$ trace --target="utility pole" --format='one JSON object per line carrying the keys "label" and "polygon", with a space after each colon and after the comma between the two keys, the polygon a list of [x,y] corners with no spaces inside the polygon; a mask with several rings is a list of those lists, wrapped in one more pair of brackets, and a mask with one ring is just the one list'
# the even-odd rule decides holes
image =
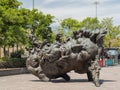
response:
{"label": "utility pole", "polygon": [[33,10],[34,8],[34,0],[33,1]]}
{"label": "utility pole", "polygon": [[[95,8],[95,16],[98,21],[98,14],[97,16],[98,12],[98,7],[99,1],[98,0],[94,0]],[[96,24],[94,28],[95,30],[98,22],[96,20]]]}
{"label": "utility pole", "polygon": [[[35,34],[34,33],[35,31],[34,28],[34,24],[32,26],[31,33]],[[34,9],[34,0],[33,1],[33,11]],[[33,17],[33,21],[34,23],[34,18]],[[34,17],[34,14],[33,15]]]}
{"label": "utility pole", "polygon": [[99,1],[97,0],[93,3],[95,4],[95,15],[97,19],[97,14],[98,10],[97,12]]}

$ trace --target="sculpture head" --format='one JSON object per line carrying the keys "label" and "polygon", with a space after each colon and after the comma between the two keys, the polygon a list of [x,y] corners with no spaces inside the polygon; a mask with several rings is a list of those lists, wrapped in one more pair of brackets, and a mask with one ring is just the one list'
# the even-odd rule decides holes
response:
{"label": "sculpture head", "polygon": [[60,43],[62,42],[62,34],[58,33],[56,36],[56,41]]}

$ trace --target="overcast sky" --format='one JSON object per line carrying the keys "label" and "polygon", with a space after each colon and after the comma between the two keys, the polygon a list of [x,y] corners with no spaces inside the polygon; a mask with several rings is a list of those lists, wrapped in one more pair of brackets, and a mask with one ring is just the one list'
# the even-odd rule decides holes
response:
{"label": "overcast sky", "polygon": [[[96,16],[95,11],[95,6],[94,2],[97,0],[34,0],[35,4],[34,4],[36,9],[37,9],[41,11],[46,14],[50,14],[54,16],[58,19],[71,18],[76,19],[81,21],[82,20],[87,17],[94,17]],[[98,1],[99,2],[98,7],[98,13],[97,11],[98,15],[98,19],[101,20],[102,18],[109,17],[113,17],[114,23],[116,25],[120,25],[120,0],[98,0]],[[33,7],[33,3],[32,5],[33,0],[18,0],[20,1],[24,4],[21,6],[25,8],[32,9]]]}

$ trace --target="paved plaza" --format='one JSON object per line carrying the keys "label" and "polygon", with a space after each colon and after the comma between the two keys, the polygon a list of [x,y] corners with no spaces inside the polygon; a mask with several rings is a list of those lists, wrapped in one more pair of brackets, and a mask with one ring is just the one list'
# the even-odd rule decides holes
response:
{"label": "paved plaza", "polygon": [[0,90],[120,90],[120,66],[109,66],[111,67],[106,67],[102,68],[101,72],[100,77],[101,86],[99,87],[95,87],[93,83],[92,82],[88,82],[87,79],[87,78],[86,74],[78,74],[73,72],[67,73],[70,75],[71,79],[71,81],[70,82],[66,82],[61,78],[55,79],[57,80],[52,80],[52,82],[42,82],[36,77],[30,74],[13,75],[9,76],[0,77]]}

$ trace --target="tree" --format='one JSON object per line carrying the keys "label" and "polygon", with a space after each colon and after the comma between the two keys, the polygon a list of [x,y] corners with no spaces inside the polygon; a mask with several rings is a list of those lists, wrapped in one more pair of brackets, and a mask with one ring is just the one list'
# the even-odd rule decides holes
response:
{"label": "tree", "polygon": [[80,22],[80,28],[85,28],[91,30],[95,30],[101,28],[99,22],[100,21],[96,18],[86,17],[88,18],[86,18]]}
{"label": "tree", "polygon": [[104,39],[104,43],[105,47],[116,47],[120,46],[119,42],[120,38],[120,37],[116,37],[120,34],[119,31],[120,33],[120,26],[114,26],[113,23],[113,18],[104,18],[101,22],[101,26],[102,26],[106,25],[108,30],[108,32]]}
{"label": "tree", "polygon": [[9,48],[9,46],[20,45],[20,44],[24,45],[26,44],[28,40],[27,41],[26,35],[28,31],[28,25],[31,31],[31,29],[32,29],[34,33],[33,34],[41,40],[46,39],[48,39],[50,41],[52,36],[52,32],[50,28],[49,27],[49,26],[52,22],[52,18],[54,17],[48,14],[46,15],[41,12],[40,12],[36,9],[31,10],[23,8],[19,8],[22,3],[17,1],[18,0],[0,0],[0,41],[1,39],[0,44],[0,46],[3,46],[4,48],[4,55],[5,53],[5,49],[8,45]]}
{"label": "tree", "polygon": [[0,26],[1,24],[0,29],[0,35],[2,39],[1,38],[1,42],[0,45],[4,47],[4,54],[6,54],[5,51],[5,47],[8,46],[12,46],[17,43],[22,42],[18,40],[26,40],[23,38],[25,38],[24,34],[23,30],[24,31],[20,24],[23,23],[23,17],[19,11],[19,6],[23,3],[21,3],[16,0],[0,0]]}
{"label": "tree", "polygon": [[38,39],[43,40],[43,39],[47,39],[48,41],[52,41],[52,31],[50,27],[50,24],[54,21],[51,19],[55,18],[49,14],[45,15],[41,12],[40,12],[36,9],[35,9],[31,11],[31,15],[33,15],[32,18],[33,16],[33,20],[31,21],[33,21],[31,25],[32,25],[33,32],[36,37],[38,37]]}
{"label": "tree", "polygon": [[79,26],[79,21],[75,19],[69,18],[65,18],[67,19],[62,20],[61,25],[61,27],[65,35],[66,34],[67,35],[72,34],[72,31],[75,30],[79,30],[80,29]]}

